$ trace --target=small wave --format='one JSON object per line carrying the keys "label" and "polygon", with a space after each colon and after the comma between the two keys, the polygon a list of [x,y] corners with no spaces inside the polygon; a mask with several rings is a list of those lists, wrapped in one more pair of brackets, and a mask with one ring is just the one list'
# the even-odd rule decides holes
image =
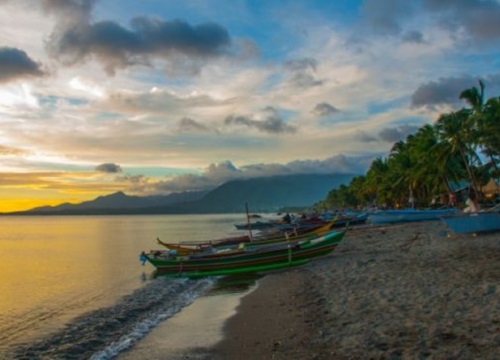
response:
{"label": "small wave", "polygon": [[129,348],[148,333],[161,322],[173,316],[205,292],[213,283],[214,279],[206,279],[198,280],[157,278],[143,287],[124,297],[113,306],[93,311],[77,318],[68,324],[60,331],[34,344],[22,345],[15,350],[14,359],[74,359],[89,358],[93,360],[105,360],[113,358],[121,352]]}

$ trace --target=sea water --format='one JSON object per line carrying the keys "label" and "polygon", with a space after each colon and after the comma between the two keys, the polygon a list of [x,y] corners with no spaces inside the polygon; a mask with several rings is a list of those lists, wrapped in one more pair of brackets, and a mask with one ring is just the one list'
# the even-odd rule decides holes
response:
{"label": "sea water", "polygon": [[128,349],[161,322],[169,319],[202,295],[214,288],[215,278],[197,280],[155,277],[154,268],[147,264],[142,266],[139,260],[140,252],[161,247],[156,242],[157,237],[166,242],[207,240],[241,234],[233,225],[245,221],[245,214],[221,214],[217,215],[97,216],[0,216],[0,359],[109,359]]}

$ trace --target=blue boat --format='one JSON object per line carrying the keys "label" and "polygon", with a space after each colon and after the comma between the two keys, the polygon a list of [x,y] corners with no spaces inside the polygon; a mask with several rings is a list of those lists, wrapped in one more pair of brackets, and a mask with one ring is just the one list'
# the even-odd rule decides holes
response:
{"label": "blue boat", "polygon": [[444,217],[456,214],[459,210],[452,208],[448,209],[417,210],[413,209],[397,210],[378,211],[370,213],[368,218],[368,222],[372,224],[386,224],[408,222],[423,221],[438,220]]}
{"label": "blue boat", "polygon": [[453,232],[458,234],[491,232],[500,231],[500,212],[480,212],[474,213],[462,214],[443,218],[443,220],[446,224]]}

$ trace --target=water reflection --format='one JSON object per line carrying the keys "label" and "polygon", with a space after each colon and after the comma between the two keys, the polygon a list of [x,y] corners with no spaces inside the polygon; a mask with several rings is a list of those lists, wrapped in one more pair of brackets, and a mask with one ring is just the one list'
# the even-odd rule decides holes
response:
{"label": "water reflection", "polygon": [[254,273],[249,273],[247,274],[242,274],[226,276],[219,279],[209,291],[204,296],[210,296],[224,294],[241,293],[246,292],[255,286],[256,286],[258,280],[265,275]]}

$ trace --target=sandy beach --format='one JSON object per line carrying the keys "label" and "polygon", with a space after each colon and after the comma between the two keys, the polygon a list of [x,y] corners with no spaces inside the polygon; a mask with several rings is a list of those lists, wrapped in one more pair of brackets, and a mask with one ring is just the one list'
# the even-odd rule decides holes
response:
{"label": "sandy beach", "polygon": [[434,221],[348,231],[342,243],[333,254],[316,260],[311,264],[301,268],[269,275],[260,281],[257,289],[242,299],[236,314],[225,323],[223,340],[210,349],[192,349],[183,359],[444,359],[500,359],[500,234],[458,236],[450,234],[444,224]]}
{"label": "sandy beach", "polygon": [[[206,306],[201,302],[181,313],[181,317],[158,327],[152,334],[120,358],[177,359],[193,360],[336,359],[500,359],[500,234],[458,236],[451,234],[443,223],[435,221],[388,226],[367,226],[349,230],[342,242],[332,254],[318,259],[303,267],[271,273],[259,280],[256,288],[239,297],[215,299],[222,315],[217,314],[213,305]],[[172,341],[181,346],[173,353]]]}

